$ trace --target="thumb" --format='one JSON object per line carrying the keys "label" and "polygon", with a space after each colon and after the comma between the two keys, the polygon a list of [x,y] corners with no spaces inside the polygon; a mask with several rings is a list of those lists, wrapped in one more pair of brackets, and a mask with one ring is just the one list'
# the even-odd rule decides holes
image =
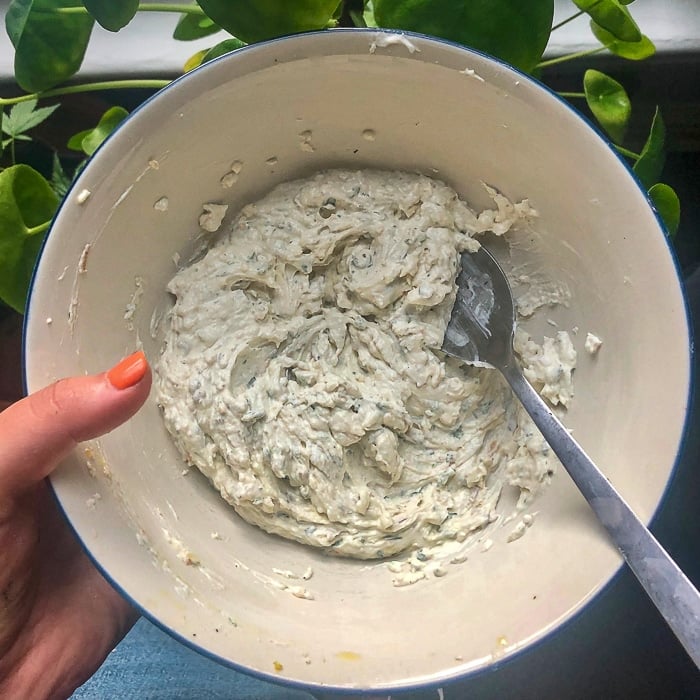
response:
{"label": "thumb", "polygon": [[146,400],[151,387],[151,373],[144,353],[140,351],[125,358],[108,372],[96,375],[61,380],[19,401],[0,413],[0,498],[13,498],[46,477],[79,442],[107,433],[131,417]]}

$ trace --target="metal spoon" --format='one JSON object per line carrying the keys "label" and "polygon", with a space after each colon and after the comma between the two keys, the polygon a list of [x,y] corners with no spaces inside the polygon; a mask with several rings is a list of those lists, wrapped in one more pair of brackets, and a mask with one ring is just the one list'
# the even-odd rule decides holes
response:
{"label": "metal spoon", "polygon": [[514,357],[513,346],[515,311],[511,290],[505,274],[489,252],[483,246],[475,253],[464,253],[461,258],[462,269],[457,279],[457,295],[441,348],[445,353],[471,364],[494,367],[500,371],[578,487],[622,554],[631,569],[696,665],[700,669],[700,594],[690,581],[574,439],[524,377]]}

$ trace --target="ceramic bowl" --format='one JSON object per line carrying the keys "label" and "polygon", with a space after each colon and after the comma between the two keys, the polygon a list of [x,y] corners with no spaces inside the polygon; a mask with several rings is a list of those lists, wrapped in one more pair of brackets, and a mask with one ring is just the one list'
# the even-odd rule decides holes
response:
{"label": "ceramic bowl", "polygon": [[[164,286],[197,244],[202,202],[227,202],[230,214],[283,181],[333,166],[413,170],[443,179],[479,209],[489,203],[481,182],[492,184],[513,200],[528,197],[541,215],[532,229],[529,249],[543,270],[570,287],[571,304],[550,309],[546,320],[571,331],[579,355],[575,400],[564,421],[643,520],[650,519],[661,499],[679,451],[689,396],[689,329],[677,270],[660,222],[632,174],[604,139],[567,105],[537,82],[486,56],[431,38],[364,31],[313,33],[256,45],[212,62],[182,77],[134,112],[96,154],[69,193],[51,229],[35,275],[26,323],[26,382],[32,391],[62,376],[100,371],[141,344],[154,361],[162,344],[162,316],[170,304]],[[393,587],[385,565],[340,559],[266,534],[242,521],[200,475],[185,471],[152,397],[134,419],[111,434],[77,449],[51,479],[57,498],[85,548],[110,581],[148,617],[181,640],[218,660],[273,680],[331,689],[395,689],[437,683],[487,668],[554,632],[609,582],[622,561],[562,468],[538,500],[536,524],[518,541],[505,544],[505,527],[489,532],[493,548],[476,547],[466,563],[451,568],[448,575],[402,588]],[[311,567],[315,573],[305,584],[315,600],[293,597],[275,569],[300,573]],[[582,349],[588,330],[605,341],[595,357]],[[242,166],[228,189],[220,182],[236,161]],[[543,320],[535,334],[554,330]],[[197,566],[183,552],[195,553]]]}

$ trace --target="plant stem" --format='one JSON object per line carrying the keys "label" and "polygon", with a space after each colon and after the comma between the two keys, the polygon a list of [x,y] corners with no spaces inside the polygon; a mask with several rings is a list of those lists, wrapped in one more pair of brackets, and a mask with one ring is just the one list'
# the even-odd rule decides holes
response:
{"label": "plant stem", "polygon": [[562,97],[567,98],[584,98],[586,97],[585,93],[581,92],[558,92],[557,94]]}
{"label": "plant stem", "polygon": [[15,138],[11,138],[10,145],[10,154],[12,166],[13,165],[17,164],[16,163],[15,142]]}
{"label": "plant stem", "polygon": [[140,3],[137,11],[156,12],[173,12],[185,14],[205,15],[204,11],[196,3],[170,3],[166,4],[160,3]]}
{"label": "plant stem", "polygon": [[11,105],[31,100],[100,90],[117,89],[142,88],[152,88],[159,89],[168,85],[172,81],[168,80],[144,79],[135,79],[131,80],[124,80],[106,81],[67,86],[61,88],[57,88],[37,93],[31,93],[11,98],[0,98],[0,106]]}
{"label": "plant stem", "polygon": [[635,160],[639,160],[641,156],[640,155],[621,146],[614,144],[615,149],[622,155],[631,158]]}
{"label": "plant stem", "polygon": [[551,31],[554,31],[559,28],[576,19],[585,13],[581,10],[562,21],[552,27]]}
{"label": "plant stem", "polygon": [[358,10],[350,10],[349,15],[353,23],[353,26],[360,28],[366,28],[367,26],[363,16],[362,12]]}
{"label": "plant stem", "polygon": [[32,227],[25,228],[25,235],[35,235],[44,232],[50,226],[51,220],[45,222],[36,226]]}
{"label": "plant stem", "polygon": [[[173,12],[182,14],[205,15],[204,11],[196,4],[182,3],[177,4],[145,3],[140,3],[138,9],[139,12]],[[61,7],[48,10],[49,13],[68,14],[87,14],[88,12],[85,7],[79,6],[75,7]]]}
{"label": "plant stem", "polygon": [[593,55],[606,50],[606,46],[602,46],[592,49],[569,54],[537,63],[536,68],[543,68],[555,65],[572,60]]}

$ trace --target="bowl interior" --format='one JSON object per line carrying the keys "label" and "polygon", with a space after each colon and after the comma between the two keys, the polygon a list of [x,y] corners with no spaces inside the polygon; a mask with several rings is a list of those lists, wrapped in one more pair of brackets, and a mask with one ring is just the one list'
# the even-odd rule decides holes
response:
{"label": "bowl interior", "polygon": [[[609,148],[576,114],[536,83],[479,54],[418,36],[372,50],[374,32],[334,32],[300,36],[252,47],[212,63],[176,82],[140,109],[108,140],[85,170],[57,216],[36,273],[26,326],[26,372],[29,391],[62,376],[102,370],[141,343],[152,360],[158,356],[168,299],[164,289],[177,265],[202,243],[197,221],[203,202],[229,203],[228,222],[239,208],[282,181],[333,166],[417,170],[447,181],[477,209],[489,204],[481,182],[495,186],[513,200],[528,197],[541,216],[513,252],[571,289],[571,304],[551,309],[530,328],[535,336],[553,331],[546,319],[571,332],[579,356],[575,401],[565,417],[566,425],[644,520],[652,517],[673,467],[683,428],[689,384],[689,339],[684,303],[673,261],[655,216],[630,173]],[[92,556],[121,590],[152,617],[183,639],[221,659],[278,679],[343,688],[392,688],[443,680],[487,665],[545,635],[582,606],[614,573],[621,561],[562,469],[536,503],[536,523],[523,538],[506,545],[504,527],[488,534],[497,543],[485,553],[478,547],[446,576],[395,589],[384,565],[336,559],[266,534],[244,523],[198,473],[186,474],[152,398],[130,423],[75,452],[51,480],[62,506]],[[299,599],[279,586],[287,581],[276,569],[300,574],[311,567],[314,576],[304,584],[315,600]],[[596,357],[582,349],[588,330],[605,341]],[[225,189],[220,182],[236,160],[242,165],[235,184]]]}

